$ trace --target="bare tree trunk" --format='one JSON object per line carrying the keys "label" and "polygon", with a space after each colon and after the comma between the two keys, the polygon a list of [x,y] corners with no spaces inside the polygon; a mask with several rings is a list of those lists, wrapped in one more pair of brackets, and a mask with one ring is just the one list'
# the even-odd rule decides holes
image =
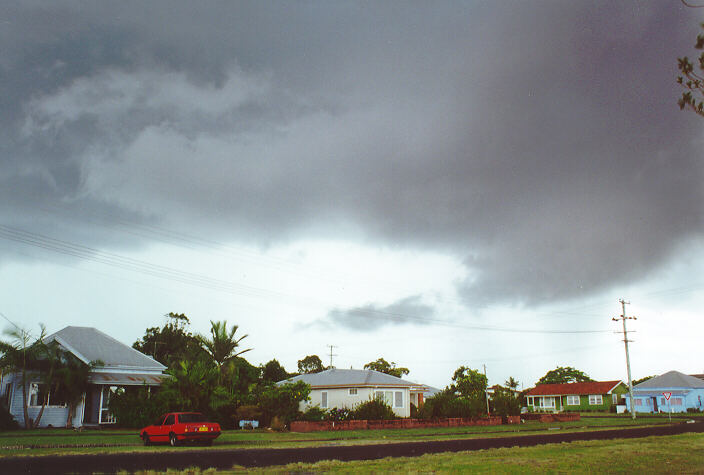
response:
{"label": "bare tree trunk", "polygon": [[48,390],[45,396],[40,410],[35,420],[34,421],[33,428],[37,428],[38,427],[45,408],[48,402],[49,396],[49,392]]}
{"label": "bare tree trunk", "polygon": [[25,428],[27,429],[31,429],[31,424],[29,420],[28,411],[27,387],[26,378],[26,373],[24,367],[21,374],[22,374],[21,380],[22,384],[23,404],[23,412]]}

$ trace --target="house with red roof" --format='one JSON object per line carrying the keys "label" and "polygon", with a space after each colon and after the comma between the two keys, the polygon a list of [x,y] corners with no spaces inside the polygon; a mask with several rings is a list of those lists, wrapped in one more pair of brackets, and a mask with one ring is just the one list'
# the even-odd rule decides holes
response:
{"label": "house with red roof", "polygon": [[541,384],[528,391],[526,395],[527,405],[530,410],[538,412],[577,412],[584,411],[615,412],[617,406],[625,406],[625,399],[628,393],[628,388],[620,379],[615,381],[566,383],[562,384]]}

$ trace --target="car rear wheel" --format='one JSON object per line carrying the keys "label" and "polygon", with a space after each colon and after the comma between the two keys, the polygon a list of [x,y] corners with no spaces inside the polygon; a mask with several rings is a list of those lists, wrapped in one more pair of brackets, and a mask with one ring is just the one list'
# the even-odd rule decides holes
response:
{"label": "car rear wheel", "polygon": [[145,433],[143,434],[142,435],[142,439],[145,446],[149,446],[151,445],[151,441],[149,435]]}
{"label": "car rear wheel", "polygon": [[175,447],[179,445],[179,442],[177,437],[175,433],[174,434],[173,432],[169,434],[169,442],[172,447]]}

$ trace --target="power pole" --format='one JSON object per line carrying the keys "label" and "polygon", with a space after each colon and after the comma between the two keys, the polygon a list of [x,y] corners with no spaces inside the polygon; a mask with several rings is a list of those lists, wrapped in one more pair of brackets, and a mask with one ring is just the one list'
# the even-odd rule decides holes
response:
{"label": "power pole", "polygon": [[332,370],[333,366],[333,356],[337,356],[337,354],[333,354],[333,348],[338,347],[334,345],[327,345],[330,349],[330,367]]}
{"label": "power pole", "polygon": [[618,321],[619,319],[622,321],[625,350],[628,380],[630,404],[632,419],[636,420],[635,408],[633,394],[633,389],[631,373],[629,351],[628,342],[629,344],[628,333],[626,323],[627,319],[637,320],[636,316],[630,317],[626,317],[626,305],[631,303],[621,299],[619,301],[622,305],[622,316],[612,318],[613,321]]}

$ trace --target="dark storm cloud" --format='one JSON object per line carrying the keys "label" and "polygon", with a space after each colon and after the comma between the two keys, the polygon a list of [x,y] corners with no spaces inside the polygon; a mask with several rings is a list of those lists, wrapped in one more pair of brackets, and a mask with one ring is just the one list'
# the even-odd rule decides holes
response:
{"label": "dark storm cloud", "polygon": [[370,332],[384,326],[411,323],[421,325],[431,324],[435,312],[434,308],[422,303],[420,295],[406,298],[387,306],[369,305],[348,309],[334,309],[328,312],[327,320],[316,323],[324,325],[341,326],[361,332]]}
{"label": "dark storm cloud", "polygon": [[[220,238],[269,243],[316,234],[333,235],[361,229],[369,240],[455,253],[469,272],[459,290],[470,306],[502,301],[536,303],[577,297],[645,277],[674,255],[679,245],[702,234],[701,120],[677,110],[676,58],[690,52],[698,27],[697,13],[672,2],[536,2],[457,4],[271,2],[187,4],[149,2],[120,4],[66,3],[56,6],[22,4],[0,7],[1,81],[7,93],[0,98],[0,198],[5,222],[66,235],[99,246],[116,244],[110,232],[97,232],[86,216],[107,213],[134,220],[157,220],[172,227],[198,229]],[[82,225],[35,211],[58,205]],[[330,318],[347,318],[349,312],[337,310]]]}

